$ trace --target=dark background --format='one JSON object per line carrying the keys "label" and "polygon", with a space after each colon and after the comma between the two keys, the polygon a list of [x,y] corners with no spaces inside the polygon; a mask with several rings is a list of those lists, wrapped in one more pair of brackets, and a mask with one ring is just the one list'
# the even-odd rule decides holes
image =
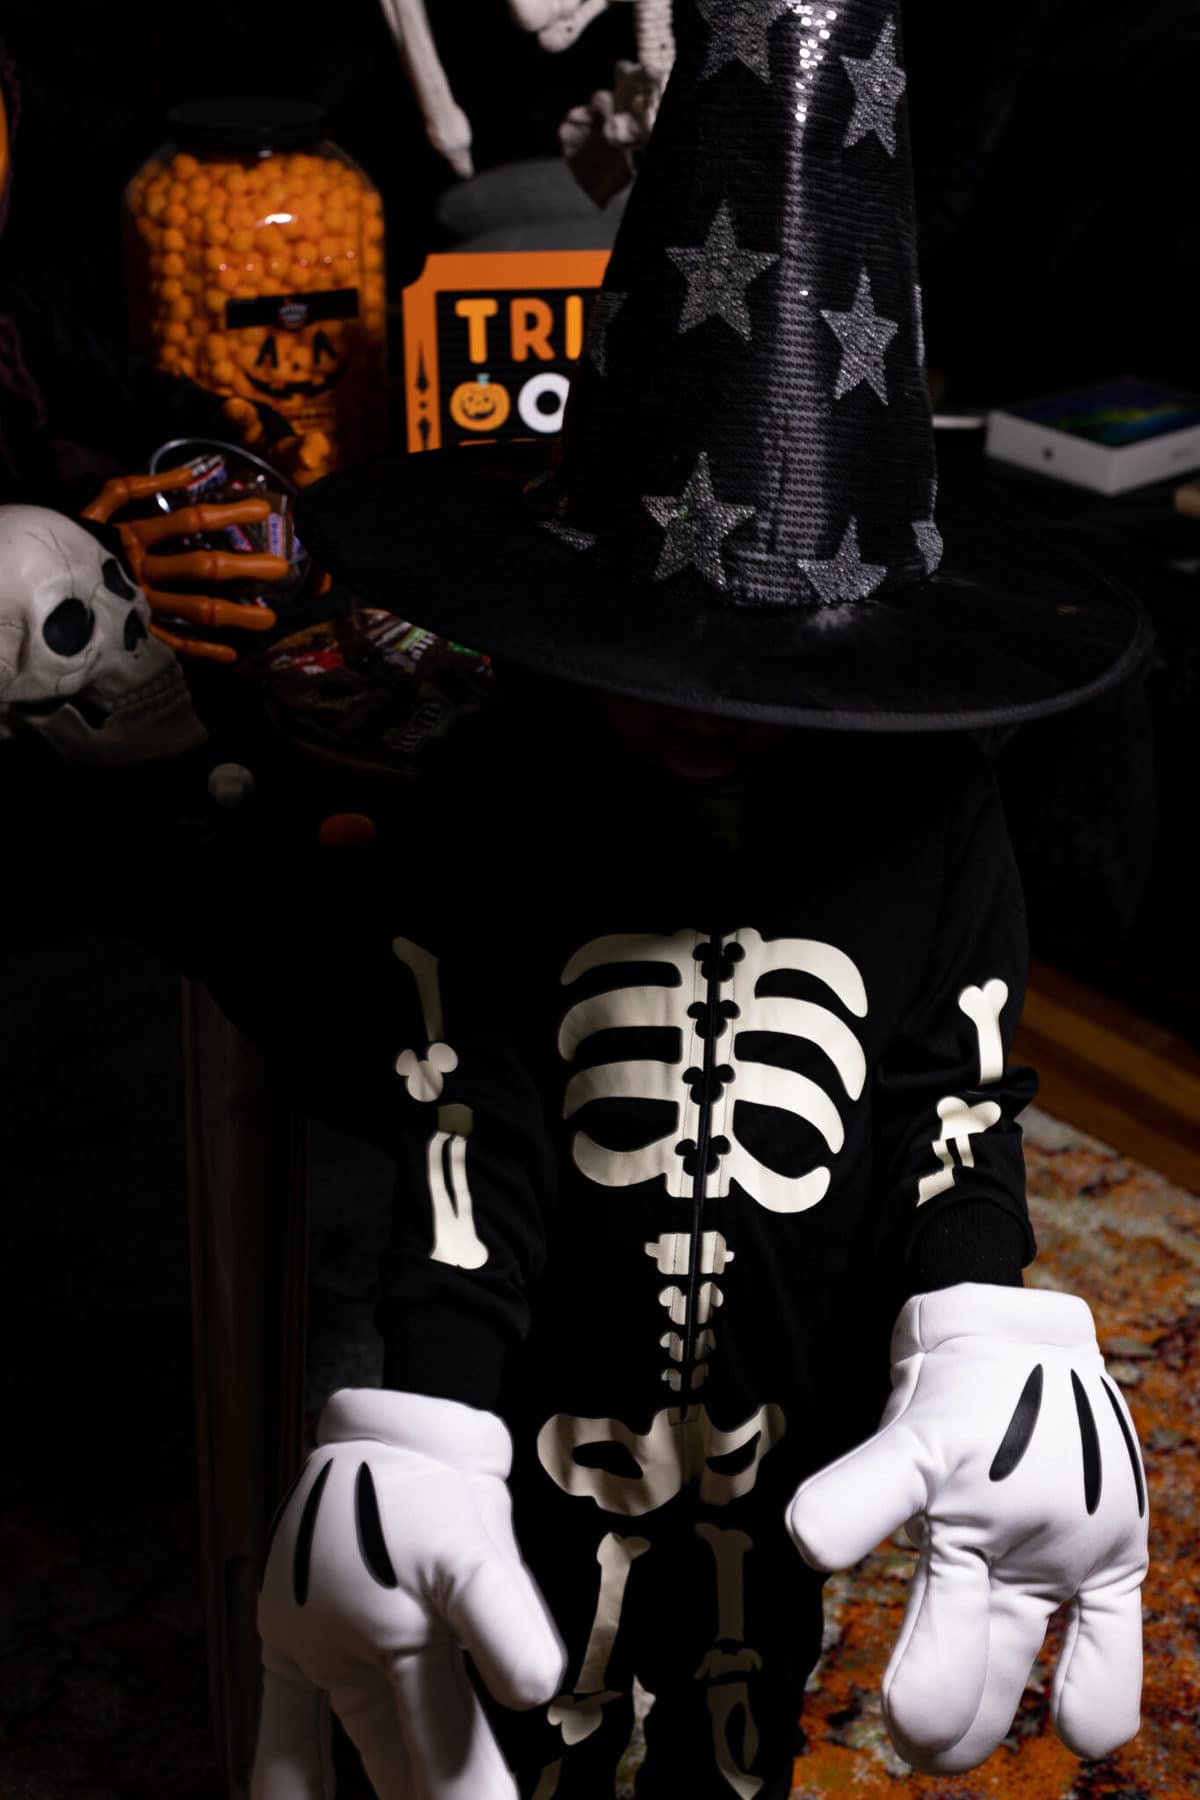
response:
{"label": "dark background", "polygon": [[[927,342],[950,408],[982,408],[1126,371],[1200,389],[1200,333],[1196,330],[1200,218],[1190,190],[1200,78],[1200,4],[1193,0],[995,0],[911,0],[903,6]],[[325,104],[331,136],[363,163],[385,195],[392,300],[447,237],[435,209],[455,177],[428,144],[376,0],[297,8],[290,0],[211,0],[199,14],[147,0],[111,7],[18,0],[5,8],[1,28],[23,95],[8,226],[0,243],[0,316],[10,304],[30,340],[52,320],[84,325],[119,344],[126,331],[117,215],[123,183],[163,140],[168,106],[213,93],[290,92]],[[1151,613],[1159,642],[1146,686],[1020,732],[997,762],[1025,879],[1036,954],[1189,1036],[1200,1019],[1200,975],[1191,945],[1190,834],[1198,767],[1194,722],[1200,687],[1199,525],[1172,512],[1168,490],[1147,489],[1117,501],[979,465],[978,437],[944,432],[938,447],[947,474],[957,469],[1132,584]],[[557,153],[557,124],[568,108],[610,81],[615,58],[634,53],[631,8],[616,4],[569,52],[552,57],[512,24],[503,0],[431,0],[429,9],[452,88],[473,123],[476,169]],[[139,466],[148,446],[178,432],[178,407],[149,424],[119,383],[98,389],[74,438],[110,438],[116,467]],[[2,423],[17,463],[47,436],[16,400]],[[72,367],[60,380],[50,411],[82,411]],[[50,342],[39,351],[43,387],[68,363]]]}
{"label": "dark background", "polygon": [[[931,358],[951,373],[957,399],[1010,399],[1129,367],[1185,383],[1200,383],[1195,307],[1200,257],[1200,213],[1189,190],[1200,74],[1200,8],[1191,0],[990,0],[909,0],[903,8]],[[384,191],[393,289],[413,278],[437,237],[432,208],[451,172],[427,144],[376,0],[299,7],[290,0],[209,0],[201,10],[139,0],[108,6],[18,0],[4,8],[1,32],[18,66],[25,100],[5,263],[77,297],[83,283],[94,319],[115,334],[124,329],[116,211],[123,183],[164,137],[163,117],[171,103],[212,94],[292,93],[327,105],[332,136],[361,161]],[[615,58],[632,55],[631,8],[617,4],[566,53],[552,57],[512,24],[502,0],[429,0],[428,8],[451,85],[473,124],[477,170],[519,157],[555,154],[557,121],[596,87],[609,85]]]}

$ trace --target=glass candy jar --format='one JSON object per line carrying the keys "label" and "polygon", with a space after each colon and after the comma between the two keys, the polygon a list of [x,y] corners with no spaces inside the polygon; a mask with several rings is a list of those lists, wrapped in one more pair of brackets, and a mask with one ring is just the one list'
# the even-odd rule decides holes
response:
{"label": "glass candy jar", "polygon": [[282,99],[225,99],[188,103],[169,113],[171,139],[135,174],[124,195],[128,294],[135,340],[158,367],[186,377],[233,402],[232,414],[250,418],[249,405],[271,408],[266,441],[293,433],[305,440],[308,477],[380,452],[386,436],[386,308],[383,206],[376,188],[349,156],[321,136],[323,112],[311,103]]}

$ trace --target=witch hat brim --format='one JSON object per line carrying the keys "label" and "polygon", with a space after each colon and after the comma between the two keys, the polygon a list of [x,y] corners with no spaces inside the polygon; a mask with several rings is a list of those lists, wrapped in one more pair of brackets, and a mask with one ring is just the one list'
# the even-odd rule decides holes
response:
{"label": "witch hat brim", "polygon": [[428,452],[331,475],[307,491],[297,504],[297,530],[308,551],[368,604],[391,610],[454,640],[536,672],[607,691],[742,720],[852,731],[959,730],[1028,720],[1069,709],[1116,686],[1144,662],[1152,636],[1137,600],[1094,570],[1008,519],[946,493],[938,517],[945,548],[939,569],[920,586],[883,590],[850,608],[758,610],[751,638],[740,610],[697,607],[691,589],[615,573],[598,545],[582,547],[536,517],[524,490],[546,471],[547,446],[533,443]]}

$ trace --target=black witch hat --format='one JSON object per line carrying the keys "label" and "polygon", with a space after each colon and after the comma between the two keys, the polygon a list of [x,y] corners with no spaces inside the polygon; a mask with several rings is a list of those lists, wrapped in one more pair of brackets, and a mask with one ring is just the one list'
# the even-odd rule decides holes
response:
{"label": "black witch hat", "polygon": [[1009,522],[944,506],[935,524],[936,470],[923,352],[905,92],[895,0],[685,0],[679,55],[613,251],[572,390],[559,462],[547,473],[540,445],[437,451],[334,475],[308,492],[297,525],[316,558],[372,603],[403,606],[428,627],[530,669],[614,691],[731,717],[855,730],[929,730],[1012,722],[1057,711],[1102,692],[1138,665],[1149,633],[1130,596]]}

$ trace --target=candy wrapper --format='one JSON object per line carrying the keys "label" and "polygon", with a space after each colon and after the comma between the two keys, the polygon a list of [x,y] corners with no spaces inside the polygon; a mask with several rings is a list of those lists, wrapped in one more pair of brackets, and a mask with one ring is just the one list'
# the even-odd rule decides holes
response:
{"label": "candy wrapper", "polygon": [[311,563],[296,534],[293,513],[295,488],[279,471],[241,447],[216,440],[172,440],[157,451],[149,464],[153,474],[185,463],[195,472],[188,484],[157,497],[163,511],[177,511],[196,504],[223,504],[249,500],[266,500],[271,510],[261,521],[234,524],[178,539],[178,548],[272,554],[289,562],[290,576],[267,586],[254,582],[223,581],[221,597],[247,605],[270,608],[279,613],[294,611],[307,584]]}
{"label": "candy wrapper", "polygon": [[496,702],[490,664],[486,657],[388,613],[370,609],[317,624],[274,644],[261,665],[268,716],[291,744],[388,773],[414,773],[423,753],[464,715]]}

